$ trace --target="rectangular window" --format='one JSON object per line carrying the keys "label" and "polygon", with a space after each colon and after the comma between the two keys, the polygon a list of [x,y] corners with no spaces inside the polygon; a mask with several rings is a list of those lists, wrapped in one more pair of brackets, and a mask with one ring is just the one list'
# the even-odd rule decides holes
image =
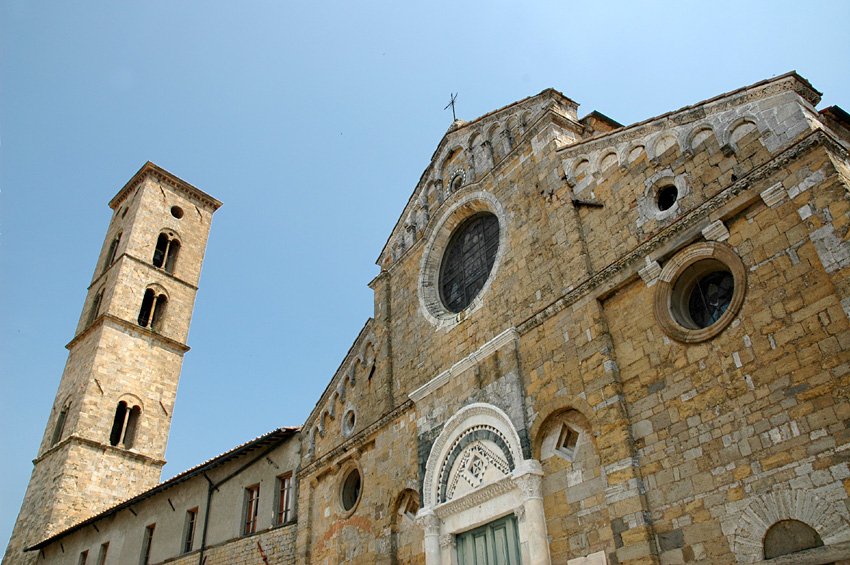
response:
{"label": "rectangular window", "polygon": [[245,535],[255,533],[257,530],[257,521],[259,502],[259,484],[245,489],[245,514],[243,534]]}
{"label": "rectangular window", "polygon": [[107,554],[109,546],[109,542],[106,542],[101,545],[98,556],[97,565],[105,565],[106,561]]}
{"label": "rectangular window", "polygon": [[183,552],[186,553],[192,551],[195,530],[198,512],[198,507],[187,511],[184,539]]}
{"label": "rectangular window", "polygon": [[148,565],[150,561],[150,556],[153,537],[155,528],[155,524],[151,524],[146,527],[144,537],[142,549],[141,559],[140,561],[141,565]]}
{"label": "rectangular window", "polygon": [[81,552],[78,563],[78,565],[86,565],[87,561],[88,553],[87,549],[86,551]]}
{"label": "rectangular window", "polygon": [[293,506],[292,477],[292,472],[278,477],[278,500],[277,507],[276,524],[284,524],[289,522],[294,518],[292,510]]}

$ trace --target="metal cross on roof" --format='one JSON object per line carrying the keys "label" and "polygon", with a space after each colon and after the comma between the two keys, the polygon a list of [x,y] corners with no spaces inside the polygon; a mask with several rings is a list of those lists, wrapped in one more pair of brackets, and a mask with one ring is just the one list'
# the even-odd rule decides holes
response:
{"label": "metal cross on roof", "polygon": [[451,106],[453,114],[453,121],[456,121],[455,107],[455,103],[457,96],[458,93],[453,93],[452,95],[451,93],[450,101],[444,109],[444,110],[449,108]]}

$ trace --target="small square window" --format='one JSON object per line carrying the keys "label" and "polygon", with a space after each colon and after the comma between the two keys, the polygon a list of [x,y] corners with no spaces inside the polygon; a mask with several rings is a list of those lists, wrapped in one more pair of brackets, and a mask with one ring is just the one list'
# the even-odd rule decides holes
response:
{"label": "small square window", "polygon": [[81,553],[79,557],[78,565],[86,565],[88,556],[88,552],[87,550],[82,552]]}
{"label": "small square window", "polygon": [[574,460],[579,433],[569,426],[565,424],[562,427],[556,446],[556,452],[558,453],[570,461]]}

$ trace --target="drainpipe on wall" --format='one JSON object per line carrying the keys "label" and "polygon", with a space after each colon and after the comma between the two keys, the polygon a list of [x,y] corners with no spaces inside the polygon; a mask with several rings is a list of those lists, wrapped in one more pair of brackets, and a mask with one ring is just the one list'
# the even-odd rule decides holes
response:
{"label": "drainpipe on wall", "polygon": [[278,441],[239,468],[235,471],[218,482],[213,482],[204,470],[203,474],[209,485],[204,521],[198,565],[204,565],[204,556],[206,545],[206,540],[210,509],[213,492],[219,490],[219,487],[238,475],[246,469],[253,465],[259,460],[265,457],[284,442],[290,436],[287,436]]}

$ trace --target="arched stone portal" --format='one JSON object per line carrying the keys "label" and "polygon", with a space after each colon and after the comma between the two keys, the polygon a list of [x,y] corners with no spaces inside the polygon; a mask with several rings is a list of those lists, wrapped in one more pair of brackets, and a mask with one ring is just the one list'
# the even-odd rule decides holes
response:
{"label": "arched stone portal", "polygon": [[423,504],[417,515],[417,521],[425,531],[426,565],[450,564],[456,561],[456,535],[512,514],[516,516],[518,539],[523,562],[535,565],[549,565],[550,559],[541,487],[542,467],[537,460],[523,458],[519,435],[509,417],[496,406],[480,403],[464,407],[449,420],[434,443],[427,461],[423,486]]}

